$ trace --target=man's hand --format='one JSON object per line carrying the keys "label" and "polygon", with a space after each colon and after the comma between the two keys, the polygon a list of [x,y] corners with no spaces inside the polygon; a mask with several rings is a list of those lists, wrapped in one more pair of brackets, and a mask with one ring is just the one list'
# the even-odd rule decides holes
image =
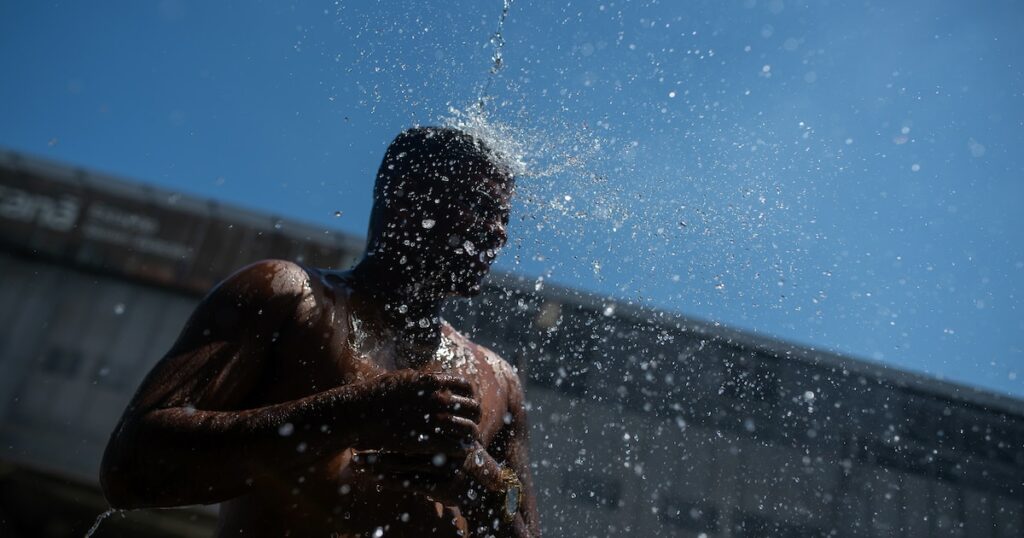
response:
{"label": "man's hand", "polygon": [[501,468],[497,461],[478,443],[474,443],[461,457],[452,457],[444,453],[424,454],[377,452],[359,454],[352,463],[354,469],[385,489],[419,494],[444,505],[460,507],[464,515],[475,510],[487,508],[504,492],[504,486],[500,478]]}
{"label": "man's hand", "polygon": [[[461,377],[445,374],[430,374],[409,370],[401,370],[384,374],[366,383],[366,391],[359,400],[359,429],[355,433],[354,447],[360,450],[377,450],[387,452],[442,454],[446,458],[462,458],[479,435],[477,424],[480,418],[480,407],[473,394],[472,386]],[[339,421],[348,422],[348,417],[338,417]]]}

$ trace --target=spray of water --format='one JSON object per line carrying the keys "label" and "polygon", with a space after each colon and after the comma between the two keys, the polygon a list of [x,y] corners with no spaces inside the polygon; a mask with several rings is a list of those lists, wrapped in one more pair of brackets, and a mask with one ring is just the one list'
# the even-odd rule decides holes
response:
{"label": "spray of water", "polygon": [[[815,155],[815,132],[801,122],[796,141],[750,120],[761,116],[742,101],[719,101],[739,84],[731,79],[710,80],[699,67],[720,57],[705,48],[708,39],[694,31],[685,34],[685,55],[677,65],[663,60],[670,52],[640,54],[649,33],[606,39],[604,33],[581,30],[541,63],[530,51],[510,62],[508,46],[530,43],[527,28],[513,35],[510,16],[513,0],[502,0],[501,16],[486,26],[480,45],[490,61],[474,74],[462,72],[470,65],[449,56],[461,45],[447,41],[432,20],[429,9],[382,20],[347,4],[337,23],[350,34],[371,40],[338,61],[363,74],[358,103],[374,113],[380,105],[403,110],[414,123],[434,123],[459,128],[485,141],[518,177],[512,240],[504,260],[524,261],[519,270],[583,287],[598,287],[621,296],[657,296],[658,303],[672,303],[689,312],[732,305],[757,313],[765,306],[784,309],[796,292],[791,283],[800,280],[793,260],[805,239],[798,195],[786,189],[805,170],[779,166],[781,155]],[[615,22],[616,15],[599,10],[591,17],[564,10],[568,20]],[[434,62],[406,63],[404,50],[438,59]],[[655,82],[666,91],[650,94],[645,88]],[[460,85],[473,78],[480,82],[467,88]]]}
{"label": "spray of water", "polygon": [[83,538],[91,538],[92,536],[97,530],[104,520],[116,513],[123,512],[120,510],[111,508],[100,514],[96,519],[94,523],[87,532]]}

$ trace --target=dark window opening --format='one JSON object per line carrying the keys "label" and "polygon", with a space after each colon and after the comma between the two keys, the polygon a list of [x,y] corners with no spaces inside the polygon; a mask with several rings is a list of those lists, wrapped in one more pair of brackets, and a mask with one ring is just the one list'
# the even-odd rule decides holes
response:
{"label": "dark window opening", "polygon": [[733,535],[737,538],[824,538],[825,534],[822,530],[808,526],[790,524],[776,521],[760,516],[749,514],[742,517],[739,522],[734,528],[735,531]]}
{"label": "dark window opening", "polygon": [[117,390],[125,387],[126,372],[123,366],[120,367],[105,360],[100,360],[96,365],[92,373],[92,383],[98,385]]}
{"label": "dark window opening", "polygon": [[45,355],[41,364],[41,369],[45,372],[70,379],[76,377],[80,368],[82,360],[82,356],[79,351],[60,348],[51,348]]}
{"label": "dark window opening", "polygon": [[569,471],[563,475],[563,489],[569,497],[579,502],[607,509],[614,509],[620,506],[622,487],[621,482],[614,478],[576,471]]}
{"label": "dark window opening", "polygon": [[680,528],[689,530],[714,533],[718,531],[719,517],[717,509],[706,504],[690,502],[671,497],[664,497],[659,510],[659,516],[661,520]]}

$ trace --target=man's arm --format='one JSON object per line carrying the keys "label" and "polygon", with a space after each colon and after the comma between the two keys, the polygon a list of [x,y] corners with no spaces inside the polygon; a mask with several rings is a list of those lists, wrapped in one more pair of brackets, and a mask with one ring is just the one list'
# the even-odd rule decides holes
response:
{"label": "man's arm", "polygon": [[258,409],[238,410],[267,370],[275,334],[291,319],[303,295],[308,277],[302,269],[288,262],[264,261],[244,268],[213,289],[196,308],[173,347],[145,378],[111,437],[102,462],[101,483],[113,507],[131,508],[217,502],[238,495],[266,474],[261,464],[271,452],[287,458],[279,461],[295,462],[304,456],[296,451],[295,440],[280,436],[277,430],[287,423],[303,427],[313,426],[312,400],[306,406],[282,405]]}
{"label": "man's arm", "polygon": [[[492,444],[491,452],[495,460],[504,462],[504,466],[514,471],[522,487],[518,514],[509,522],[504,522],[500,516],[503,510],[504,497],[500,495],[485,495],[481,506],[465,515],[470,526],[471,535],[476,536],[476,528],[487,527],[494,536],[501,537],[507,536],[519,538],[540,537],[540,526],[528,455],[529,430],[525,402],[525,395],[518,376],[508,365],[505,376],[509,381],[508,404],[510,421]],[[497,522],[498,528],[494,527]]]}
{"label": "man's arm", "polygon": [[[371,475],[379,486],[390,490],[416,493],[449,506],[458,506],[467,523],[470,536],[487,536],[524,538],[540,536],[535,494],[532,483],[528,454],[528,428],[524,394],[518,377],[509,365],[502,360],[502,376],[508,381],[507,406],[509,414],[505,425],[486,448],[476,441],[462,457],[441,465],[431,454],[376,454],[371,457],[354,461],[355,471]],[[522,487],[518,511],[510,522],[503,518],[506,487],[501,478],[502,468],[513,470]]]}
{"label": "man's arm", "polygon": [[[443,428],[443,435],[433,435],[429,444],[477,435],[474,423],[447,410],[455,392],[466,392],[468,385],[455,379],[408,372],[384,375],[370,382],[341,386],[299,400],[246,409],[247,400],[268,373],[276,336],[294,321],[299,304],[310,294],[309,275],[295,263],[266,260],[243,269],[215,288],[197,307],[174,346],[144,380],[111,437],[101,466],[101,484],[112,507],[131,508],[214,503],[236,497],[272,478],[276,472],[308,464],[324,454],[361,443],[384,445],[409,441],[378,425],[388,423],[405,428],[396,431],[407,434],[418,428]],[[425,424],[421,414],[416,426],[402,424],[403,405],[416,405],[432,414],[432,422]]]}

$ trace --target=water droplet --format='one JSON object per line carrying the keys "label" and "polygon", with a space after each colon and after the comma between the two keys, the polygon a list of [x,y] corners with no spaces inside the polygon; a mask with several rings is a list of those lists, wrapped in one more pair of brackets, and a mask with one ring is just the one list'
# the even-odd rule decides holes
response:
{"label": "water droplet", "polygon": [[433,456],[432,460],[432,464],[437,467],[441,467],[446,463],[447,459],[446,455],[443,453],[438,453]]}
{"label": "water droplet", "polygon": [[119,303],[115,305],[113,310],[115,315],[122,315],[125,311],[125,306],[123,303]]}
{"label": "water droplet", "polygon": [[294,431],[294,425],[291,423],[284,423],[278,428],[278,432],[280,436],[286,437],[290,436]]}

